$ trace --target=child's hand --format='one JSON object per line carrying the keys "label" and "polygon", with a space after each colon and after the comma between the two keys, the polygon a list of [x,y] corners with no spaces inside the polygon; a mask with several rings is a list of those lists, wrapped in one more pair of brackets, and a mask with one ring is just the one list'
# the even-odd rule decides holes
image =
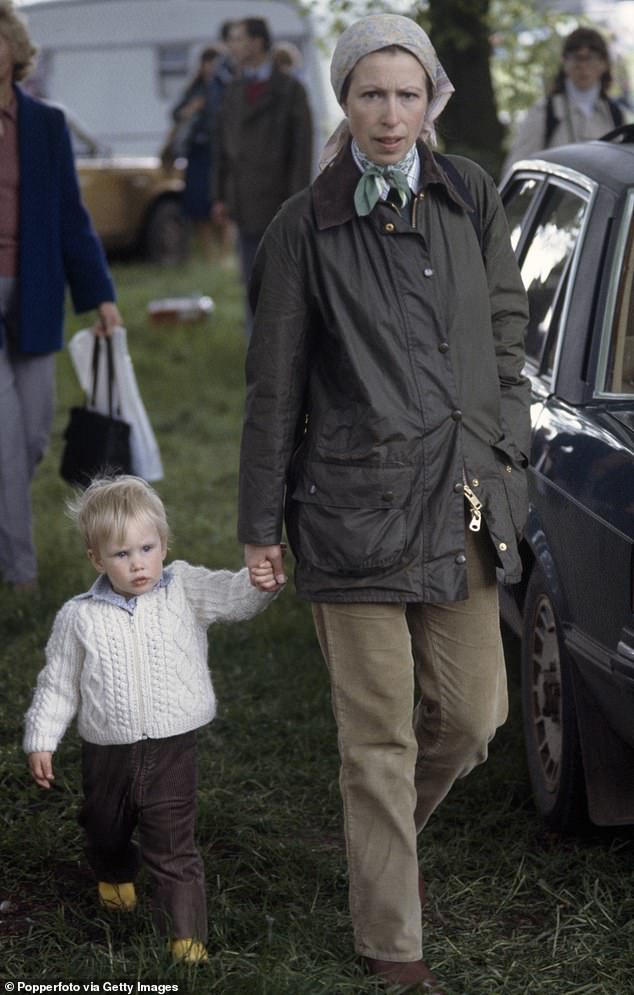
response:
{"label": "child's hand", "polygon": [[276,579],[272,563],[268,560],[263,560],[251,566],[250,571],[251,582],[258,590],[266,592],[275,591],[279,585]]}
{"label": "child's hand", "polygon": [[51,783],[54,779],[53,766],[52,760],[53,754],[50,752],[35,752],[28,755],[28,761],[31,773],[34,779],[39,786],[47,789],[51,787]]}

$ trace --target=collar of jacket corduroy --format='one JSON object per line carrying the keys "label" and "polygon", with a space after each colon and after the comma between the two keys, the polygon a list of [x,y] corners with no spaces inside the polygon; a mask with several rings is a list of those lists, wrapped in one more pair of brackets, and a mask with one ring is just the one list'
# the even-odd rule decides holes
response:
{"label": "collar of jacket corduroy", "polygon": [[[311,187],[313,207],[318,230],[337,226],[347,222],[356,217],[354,205],[354,193],[359,177],[359,169],[355,162],[348,142],[332,162],[316,178]],[[440,184],[451,199],[464,210],[471,210],[457,191],[432,153],[423,142],[418,142],[417,146],[421,164],[419,189],[424,190],[431,184]]]}

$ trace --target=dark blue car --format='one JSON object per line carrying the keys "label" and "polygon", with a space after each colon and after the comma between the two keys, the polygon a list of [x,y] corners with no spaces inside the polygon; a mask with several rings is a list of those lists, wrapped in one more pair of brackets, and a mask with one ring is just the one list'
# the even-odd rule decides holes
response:
{"label": "dark blue car", "polygon": [[553,149],[515,165],[502,184],[502,194],[530,305],[526,372],[532,383],[532,443],[529,474],[530,512],[522,550],[525,568],[522,584],[501,592],[502,617],[522,638],[522,697],[527,758],[536,805],[551,829],[576,831],[589,820],[596,825],[634,824],[634,126],[627,126],[602,140]]}

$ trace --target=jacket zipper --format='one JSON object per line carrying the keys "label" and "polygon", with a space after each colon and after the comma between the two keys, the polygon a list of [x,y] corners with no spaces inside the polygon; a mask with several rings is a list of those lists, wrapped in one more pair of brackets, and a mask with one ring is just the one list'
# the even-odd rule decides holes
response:
{"label": "jacket zipper", "polygon": [[470,516],[469,529],[473,532],[479,532],[481,527],[482,515],[482,504],[467,483],[466,476],[463,469],[463,488],[465,497],[469,506]]}

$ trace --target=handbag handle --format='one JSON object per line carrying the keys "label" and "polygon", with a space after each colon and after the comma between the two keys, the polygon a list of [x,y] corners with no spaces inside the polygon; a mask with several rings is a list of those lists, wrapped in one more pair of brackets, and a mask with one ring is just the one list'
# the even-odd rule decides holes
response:
{"label": "handbag handle", "polygon": [[[110,337],[106,337],[107,363],[108,410],[110,417],[113,417],[113,396],[114,374],[114,365],[112,349],[112,343]],[[101,349],[99,336],[95,336],[92,360],[92,381],[91,406],[95,409],[99,366]]]}

